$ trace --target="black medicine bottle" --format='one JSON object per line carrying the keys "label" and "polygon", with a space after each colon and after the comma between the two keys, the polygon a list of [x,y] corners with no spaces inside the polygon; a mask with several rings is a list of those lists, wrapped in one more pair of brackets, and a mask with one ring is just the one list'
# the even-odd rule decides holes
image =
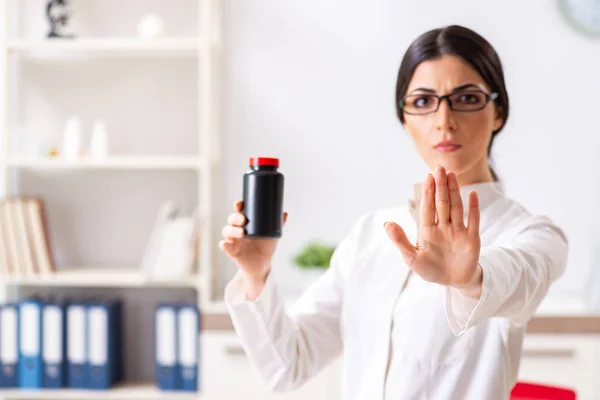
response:
{"label": "black medicine bottle", "polygon": [[245,227],[246,237],[261,237],[278,238],[282,236],[283,216],[283,206],[284,176],[278,171],[279,165],[279,158],[252,157],[249,162],[250,169],[243,176],[243,213],[247,220]]}

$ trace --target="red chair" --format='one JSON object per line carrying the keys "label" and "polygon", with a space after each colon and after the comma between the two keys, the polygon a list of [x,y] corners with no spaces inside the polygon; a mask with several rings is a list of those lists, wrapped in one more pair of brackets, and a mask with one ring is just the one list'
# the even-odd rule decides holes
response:
{"label": "red chair", "polygon": [[569,389],[551,386],[536,384],[525,382],[518,382],[511,392],[510,400],[576,400],[576,394],[573,390]]}

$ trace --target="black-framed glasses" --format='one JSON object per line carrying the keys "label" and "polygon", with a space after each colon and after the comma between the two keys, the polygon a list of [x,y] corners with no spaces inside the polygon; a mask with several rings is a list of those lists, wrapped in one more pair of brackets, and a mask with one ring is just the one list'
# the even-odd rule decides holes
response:
{"label": "black-framed glasses", "polygon": [[498,92],[488,93],[478,90],[465,90],[441,96],[433,94],[421,93],[404,96],[400,102],[400,107],[405,113],[413,115],[424,115],[436,112],[444,99],[448,101],[449,106],[451,110],[461,112],[471,112],[483,109],[491,101],[498,99]]}

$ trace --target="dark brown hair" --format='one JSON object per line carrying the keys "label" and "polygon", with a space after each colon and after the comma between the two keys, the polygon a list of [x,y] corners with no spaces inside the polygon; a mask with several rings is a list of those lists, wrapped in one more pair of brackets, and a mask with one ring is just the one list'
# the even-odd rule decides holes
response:
{"label": "dark brown hair", "polygon": [[[498,54],[489,42],[480,35],[469,29],[455,24],[447,27],[431,30],[423,34],[413,41],[406,52],[400,66],[397,79],[395,100],[397,116],[404,124],[404,115],[399,103],[406,94],[409,83],[415,70],[422,62],[440,57],[444,55],[452,55],[460,57],[473,67],[481,76],[493,92],[498,92],[498,98],[494,101],[499,107],[504,121],[502,126],[492,133],[492,137],[488,149],[489,157],[494,139],[505,125],[509,115],[509,99],[505,84],[503,68]],[[498,178],[492,169],[494,180]]]}

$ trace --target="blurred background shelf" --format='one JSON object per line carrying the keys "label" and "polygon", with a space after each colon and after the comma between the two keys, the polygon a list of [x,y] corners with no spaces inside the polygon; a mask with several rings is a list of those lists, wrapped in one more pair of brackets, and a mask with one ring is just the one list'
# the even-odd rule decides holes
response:
{"label": "blurred background shelf", "polygon": [[[222,19],[222,3],[214,0],[174,0],[170,2],[134,0],[124,7],[116,0],[72,3],[68,7],[69,21],[61,32],[70,37],[47,38],[49,27],[45,1],[0,0],[0,68],[3,110],[0,114],[0,192],[7,197],[34,197],[43,200],[50,243],[57,248],[57,265],[82,265],[91,271],[63,270],[52,276],[11,277],[5,282],[14,287],[4,300],[17,295],[19,286],[81,287],[98,286],[108,288],[145,287],[159,300],[161,287],[180,288],[183,293],[196,292],[198,305],[209,304],[220,295],[220,272],[213,261],[219,254],[214,242],[219,233],[212,221],[216,206],[220,119],[220,55]],[[180,218],[192,217],[197,209],[203,220],[199,233],[198,258],[194,269],[198,274],[191,280],[148,281],[137,269],[136,264],[145,248],[161,205],[172,201]],[[107,133],[108,155],[105,159],[89,158],[64,159],[67,127],[71,121],[77,121],[81,154],[91,154],[95,123],[102,123]],[[91,268],[95,266],[132,266],[123,270]],[[44,173],[57,170],[95,172],[91,173]],[[114,231],[114,221],[127,221],[118,231]],[[47,157],[55,150],[59,150],[58,158]]]}
{"label": "blurred background shelf", "polygon": [[99,287],[122,288],[139,288],[143,287],[154,288],[197,288],[201,286],[200,276],[195,274],[186,277],[170,279],[149,278],[140,271],[132,267],[113,267],[109,268],[87,267],[80,267],[61,270],[51,274],[30,276],[3,276],[2,281],[8,285],[54,287]]}
{"label": "blurred background shelf", "polygon": [[11,167],[47,169],[162,169],[180,169],[199,170],[205,167],[204,161],[201,157],[189,156],[134,155],[136,156],[111,156],[103,160],[97,160],[89,158],[83,158],[72,160],[60,158],[41,158],[26,156],[14,156],[7,159],[6,164]]}
{"label": "blurred background shelf", "polygon": [[154,54],[159,55],[163,54],[168,55],[196,55],[203,50],[203,45],[197,38],[165,38],[150,40],[144,40],[133,38],[100,39],[88,38],[77,38],[75,39],[56,39],[52,40],[36,39],[10,39],[7,44],[7,50],[12,52],[23,53],[27,55],[34,55],[48,53],[56,54],[61,53],[73,53],[77,54],[90,53],[98,54],[107,53],[114,53],[125,56],[132,55]]}
{"label": "blurred background shelf", "polygon": [[66,400],[107,399],[133,399],[137,400],[156,399],[166,400],[173,399],[202,399],[202,396],[197,393],[189,392],[166,392],[158,390],[153,383],[135,383],[129,384],[127,383],[106,391],[66,389],[32,391],[16,390],[0,390],[0,397],[6,400],[12,399],[16,400],[21,399],[25,400],[30,399],[46,399],[51,400],[62,399]]}
{"label": "blurred background shelf", "polygon": [[[156,304],[176,305],[177,316],[184,308],[201,309],[220,296],[220,269],[216,260],[218,230],[212,225],[216,207],[220,143],[220,61],[222,2],[213,0],[129,0],[126,6],[116,0],[72,2],[52,14],[69,16],[66,26],[56,28],[62,34],[76,36],[48,39],[47,1],[36,0],[0,0],[0,123],[0,196],[3,216],[9,216],[8,232],[10,257],[0,257],[2,271],[13,275],[0,275],[0,305],[34,297],[44,301],[69,298],[89,305],[91,301],[118,301],[122,308],[118,323],[122,336],[119,340],[122,383],[107,390],[53,389],[43,390],[0,389],[0,399],[206,399],[201,392],[163,392],[156,387],[156,344],[162,341],[155,331]],[[177,323],[178,334],[189,333],[191,344],[198,329],[194,323],[184,327]],[[49,249],[29,249],[33,237],[46,239]],[[72,336],[93,342],[90,329]],[[38,257],[48,254],[52,266]],[[202,372],[195,378],[202,387]],[[187,355],[199,350],[190,346]],[[35,230],[26,222],[35,221]],[[32,208],[34,199],[41,207]]]}

